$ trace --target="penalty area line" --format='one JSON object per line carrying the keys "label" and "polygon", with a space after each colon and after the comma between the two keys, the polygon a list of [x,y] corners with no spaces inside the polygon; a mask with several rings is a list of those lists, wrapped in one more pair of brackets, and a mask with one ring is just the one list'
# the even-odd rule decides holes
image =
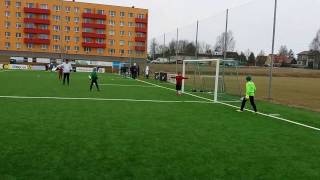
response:
{"label": "penalty area line", "polygon": [[209,104],[213,102],[203,101],[179,101],[161,100],[155,100],[145,99],[147,100],[139,99],[117,99],[99,98],[88,98],[70,97],[37,97],[19,96],[0,96],[0,98],[7,99],[42,99],[61,100],[82,100],[101,101],[114,101],[133,102],[141,102],[160,103],[194,103],[205,104]]}
{"label": "penalty area line", "polygon": [[[255,114],[259,114],[259,115],[275,119],[300,126],[311,129],[318,131],[320,131],[320,128],[318,128],[308,125],[301,123],[300,123],[287,119],[273,115],[263,113],[259,112],[258,112]],[[220,101],[214,102],[214,100],[210,99],[195,95],[190,93],[185,92],[183,93],[191,96],[196,97],[200,99],[205,100],[210,102],[219,104],[234,108],[239,109],[239,107],[234,105],[223,102],[218,102]],[[137,81],[145,83],[151,85],[157,86],[157,87],[173,91],[177,91],[174,89],[162,86],[152,83],[137,79]],[[246,109],[244,110],[250,112],[255,113],[254,111],[252,110]]]}

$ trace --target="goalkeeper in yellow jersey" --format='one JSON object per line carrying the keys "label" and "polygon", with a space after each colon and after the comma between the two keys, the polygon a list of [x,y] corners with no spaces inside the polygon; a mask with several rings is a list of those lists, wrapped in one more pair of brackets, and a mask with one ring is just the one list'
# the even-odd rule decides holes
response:
{"label": "goalkeeper in yellow jersey", "polygon": [[257,112],[257,108],[256,107],[254,98],[255,96],[256,91],[256,87],[250,76],[247,76],[246,79],[247,83],[246,84],[246,95],[242,100],[242,102],[241,109],[238,111],[243,112],[244,110],[245,105],[248,99],[249,101],[250,99],[250,102],[252,106],[254,111]]}

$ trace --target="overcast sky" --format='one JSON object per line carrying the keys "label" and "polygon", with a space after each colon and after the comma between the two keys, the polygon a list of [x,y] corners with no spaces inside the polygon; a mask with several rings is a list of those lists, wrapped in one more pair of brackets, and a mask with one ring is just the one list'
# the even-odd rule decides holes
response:
{"label": "overcast sky", "polygon": [[[175,37],[175,29],[179,27],[180,35],[180,39],[187,39],[191,41],[195,40],[196,21],[200,19],[199,30],[199,41],[208,43],[214,45],[217,36],[224,31],[225,9],[230,8],[230,16],[229,29],[233,32],[236,43],[236,51],[243,51],[249,49],[255,52],[262,50],[270,54],[271,45],[273,12],[274,0],[107,0],[77,0],[79,1],[127,6],[133,6],[149,9],[149,40],[154,37],[162,42],[163,34],[167,33],[167,42]],[[320,0],[278,0],[278,17],[276,43],[276,51],[282,45],[286,45],[297,53],[307,49],[316,32],[320,27]]]}

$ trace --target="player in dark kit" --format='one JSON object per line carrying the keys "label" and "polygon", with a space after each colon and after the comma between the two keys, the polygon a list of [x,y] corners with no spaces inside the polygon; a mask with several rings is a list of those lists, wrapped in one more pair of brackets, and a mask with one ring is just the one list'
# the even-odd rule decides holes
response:
{"label": "player in dark kit", "polygon": [[189,79],[187,78],[182,76],[180,72],[179,72],[177,76],[173,77],[170,78],[176,79],[176,95],[179,96],[181,95],[182,83],[184,79]]}
{"label": "player in dark kit", "polygon": [[132,77],[134,79],[136,79],[138,74],[138,71],[136,63],[134,63],[134,65],[130,67],[131,78]]}
{"label": "player in dark kit", "polygon": [[98,81],[97,70],[98,69],[94,68],[92,73],[91,73],[89,77],[91,80],[90,91],[92,91],[93,84],[95,84],[96,87],[99,92],[100,90],[98,85]]}

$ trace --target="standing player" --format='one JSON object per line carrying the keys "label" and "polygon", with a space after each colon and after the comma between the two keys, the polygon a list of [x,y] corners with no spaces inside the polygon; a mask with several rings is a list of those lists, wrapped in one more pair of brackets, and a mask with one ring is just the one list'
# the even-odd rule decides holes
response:
{"label": "standing player", "polygon": [[92,73],[91,73],[89,77],[91,80],[90,91],[92,91],[93,84],[95,84],[96,87],[98,91],[100,91],[97,80],[98,80],[97,71],[97,70],[98,69],[94,68]]}
{"label": "standing player", "polygon": [[240,110],[237,111],[241,112],[245,111],[244,110],[245,105],[248,99],[249,101],[250,99],[250,102],[255,112],[257,112],[257,109],[255,103],[254,98],[256,91],[256,87],[250,76],[247,76],[246,79],[247,83],[246,84],[246,96],[243,98],[242,103]]}
{"label": "standing player", "polygon": [[148,65],[147,65],[145,69],[145,75],[146,79],[150,79],[149,78],[150,69]]}
{"label": "standing player", "polygon": [[70,74],[72,70],[72,66],[68,59],[66,59],[64,63],[58,66],[58,68],[62,68],[63,70],[63,85],[65,85],[65,82],[67,78],[67,83],[69,86],[70,78]]}
{"label": "standing player", "polygon": [[176,95],[179,96],[181,95],[182,83],[182,81],[185,79],[189,79],[187,78],[182,76],[180,72],[178,72],[178,75],[174,77],[172,77],[170,78],[176,79]]}
{"label": "standing player", "polygon": [[58,72],[58,77],[60,81],[62,80],[63,72],[63,68],[61,67],[57,67],[57,69],[56,69]]}
{"label": "standing player", "polygon": [[134,65],[130,67],[130,70],[131,76],[134,80],[135,78],[136,80],[137,76],[138,71],[136,63],[134,63]]}

